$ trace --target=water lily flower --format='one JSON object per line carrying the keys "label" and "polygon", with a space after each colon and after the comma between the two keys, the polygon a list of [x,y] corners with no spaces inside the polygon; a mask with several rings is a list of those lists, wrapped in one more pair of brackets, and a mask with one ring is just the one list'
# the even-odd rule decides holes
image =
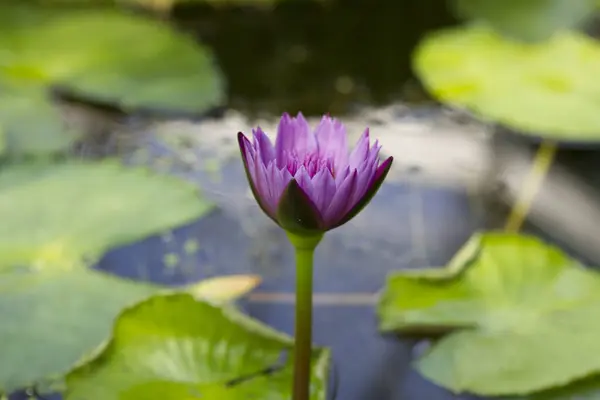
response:
{"label": "water lily flower", "polygon": [[286,231],[299,235],[321,234],[346,223],[365,207],[380,187],[392,164],[392,156],[380,163],[379,154],[381,147],[376,140],[371,146],[368,127],[352,151],[348,150],[346,129],[341,122],[325,115],[313,132],[301,112],[295,118],[285,113],[279,122],[275,146],[260,127],[254,129],[252,142],[240,131],[238,139],[244,165],[252,192],[261,209],[274,221]]}

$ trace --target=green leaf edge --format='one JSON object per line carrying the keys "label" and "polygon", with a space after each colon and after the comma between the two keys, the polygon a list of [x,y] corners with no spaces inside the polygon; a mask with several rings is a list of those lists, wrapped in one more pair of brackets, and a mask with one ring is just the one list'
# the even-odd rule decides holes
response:
{"label": "green leaf edge", "polygon": [[[64,374],[65,387],[68,387],[68,381],[70,376],[98,361],[105,353],[109,351],[114,341],[117,328],[119,321],[123,315],[134,312],[139,307],[157,297],[187,297],[198,303],[204,303],[214,308],[220,309],[224,317],[237,324],[245,328],[250,332],[256,333],[280,343],[288,349],[292,349],[294,345],[294,339],[290,336],[256,320],[248,315],[240,311],[234,305],[217,305],[209,300],[199,299],[194,295],[182,290],[165,289],[164,291],[151,295],[144,299],[124,308],[116,318],[111,333],[110,337],[85,356],[72,367],[71,370]],[[323,347],[315,347],[312,354],[317,357],[315,374],[323,379],[324,382],[328,382],[328,376],[331,364],[331,349]],[[325,394],[329,393],[329,387],[326,387]]]}
{"label": "green leaf edge", "polygon": [[518,233],[514,234],[499,230],[475,232],[455,254],[445,267],[430,267],[414,270],[407,270],[393,271],[387,275],[384,286],[379,293],[376,309],[376,313],[379,321],[379,330],[384,333],[399,332],[404,332],[408,333],[414,331],[414,329],[405,329],[399,328],[393,324],[386,324],[383,317],[387,312],[388,304],[390,304],[395,296],[392,287],[394,282],[398,279],[408,279],[418,281],[424,281],[433,283],[438,282],[448,282],[457,279],[471,266],[478,256],[485,238],[497,236],[520,238],[533,240],[546,246],[552,246],[534,235]]}

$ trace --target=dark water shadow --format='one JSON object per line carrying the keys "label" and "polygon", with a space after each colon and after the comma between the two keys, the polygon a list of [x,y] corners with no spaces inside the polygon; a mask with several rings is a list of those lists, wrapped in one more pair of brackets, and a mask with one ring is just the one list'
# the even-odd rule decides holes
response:
{"label": "dark water shadow", "polygon": [[357,106],[385,104],[400,99],[411,101],[423,100],[428,97],[420,90],[411,69],[411,53],[424,34],[432,30],[457,24],[445,1],[433,0],[374,0],[366,2],[362,0],[327,0],[323,1],[281,1],[273,7],[211,6],[191,3],[179,5],[174,9],[173,20],[183,29],[194,34],[213,49],[218,63],[228,82],[228,106],[250,113],[275,113],[301,110],[307,114],[318,114],[329,112],[338,115],[351,111]]}

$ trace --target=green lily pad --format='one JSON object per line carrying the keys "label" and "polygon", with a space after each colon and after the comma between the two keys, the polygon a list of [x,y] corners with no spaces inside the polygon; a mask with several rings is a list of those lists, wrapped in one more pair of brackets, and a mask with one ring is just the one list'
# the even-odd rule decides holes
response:
{"label": "green lily pad", "polygon": [[[110,160],[102,163],[71,162],[59,165],[18,165],[5,167],[0,173],[0,297],[0,394],[31,385],[66,372],[85,354],[107,337],[113,320],[122,308],[156,292],[158,287],[119,279],[85,268],[108,249],[135,241],[196,219],[213,208],[200,198],[195,187],[173,178],[154,175],[144,169],[130,169]],[[203,289],[195,287],[193,293],[203,293]]]}
{"label": "green lily pad", "polygon": [[486,119],[509,126],[524,133],[556,140],[591,142],[600,141],[600,82],[597,78],[597,73],[600,69],[600,44],[587,36],[573,32],[561,32],[545,43],[529,44],[511,41],[495,33],[489,28],[482,26],[471,26],[465,28],[447,29],[427,36],[417,49],[413,60],[415,70],[429,91],[441,101],[471,110]]}
{"label": "green lily pad", "polygon": [[455,392],[469,392],[490,396],[527,394],[568,383],[600,372],[600,359],[596,356],[600,351],[600,323],[597,317],[600,313],[600,274],[586,269],[559,250],[532,237],[503,233],[487,233],[474,236],[454,258],[445,271],[401,272],[390,276],[378,308],[381,329],[385,331],[424,333],[433,331],[447,334],[417,361],[417,368],[425,377]]}
{"label": "green lily pad", "polygon": [[488,23],[502,35],[522,40],[533,41],[545,40],[549,38],[555,33],[563,29],[576,28],[586,21],[593,17],[597,0],[501,0],[453,0],[453,4],[458,15],[471,19],[482,20]]}
{"label": "green lily pad", "polygon": [[[32,273],[0,273],[0,314],[2,321],[0,328],[0,392],[9,393],[16,389],[37,384],[57,383],[62,375],[109,337],[113,322],[123,309],[157,293],[166,291],[166,287],[117,278],[99,271],[81,268],[69,271],[48,270]],[[178,289],[183,292],[189,292],[196,297],[218,302],[234,300],[245,293],[226,287],[229,279],[225,276]],[[215,293],[216,286],[221,286],[221,292]]]}
{"label": "green lily pad", "polygon": [[532,394],[532,395],[520,397],[515,397],[501,400],[595,400],[600,399],[600,376],[593,376],[565,386]]}
{"label": "green lily pad", "polygon": [[112,10],[92,10],[52,11],[44,9],[34,29],[27,22],[28,29],[11,28],[5,34],[10,35],[9,46],[5,51],[12,54],[4,63],[22,68],[26,67],[38,73],[39,80],[96,100],[114,103],[126,109],[142,108],[174,111],[199,112],[218,104],[222,99],[222,81],[208,49],[198,44],[189,36],[175,32],[171,27],[161,22],[131,15]]}
{"label": "green lily pad", "polygon": [[[70,147],[78,137],[77,133],[67,131],[62,117],[58,109],[53,105],[45,91],[36,86],[25,86],[17,87],[4,85],[0,81],[0,129],[2,133],[2,143],[0,154],[19,155],[35,155],[59,152]],[[34,110],[35,116],[31,115]]]}
{"label": "green lily pad", "polygon": [[[14,94],[5,94],[9,107],[0,114],[0,126],[8,125],[24,137],[33,134],[28,130],[33,125],[36,129],[50,120],[49,127],[54,133],[61,125],[47,95],[49,88],[57,88],[77,97],[115,105],[126,111],[138,109],[171,112],[199,113],[222,102],[224,94],[222,77],[209,50],[196,42],[192,37],[176,31],[166,23],[110,9],[33,7],[19,6],[14,4],[0,4],[0,87],[9,86]],[[10,104],[13,97],[19,99],[13,108]],[[40,116],[41,108],[43,119],[34,123]]]}
{"label": "green lily pad", "polygon": [[[290,360],[280,362],[282,353],[291,352],[293,340],[231,309],[216,307],[183,294],[155,296],[123,312],[116,322],[112,340],[95,359],[75,370],[67,376],[66,400],[167,400],[198,399],[248,400],[252,399],[271,400],[287,400],[291,399],[292,367]],[[329,350],[316,350],[313,359],[311,400],[325,400],[328,378]]]}
{"label": "green lily pad", "polygon": [[0,269],[17,265],[50,265],[65,268],[72,263],[77,264],[82,258],[95,259],[110,248],[132,242],[174,226],[189,222],[212,210],[214,205],[202,199],[196,187],[172,177],[156,175],[143,168],[127,168],[115,161],[110,160],[100,163],[71,162],[54,166],[21,165],[10,167],[0,174]]}

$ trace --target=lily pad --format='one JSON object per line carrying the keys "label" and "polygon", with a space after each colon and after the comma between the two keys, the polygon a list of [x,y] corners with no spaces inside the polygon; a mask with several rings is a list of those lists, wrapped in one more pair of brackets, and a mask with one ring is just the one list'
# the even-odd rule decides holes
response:
{"label": "lily pad", "polygon": [[[46,92],[35,85],[27,87],[23,84],[19,87],[4,85],[0,81],[0,129],[2,133],[2,144],[0,154],[17,155],[35,155],[59,152],[70,147],[78,137],[76,133],[67,131],[62,117],[59,111],[51,101]],[[31,115],[33,110],[35,116]]]}
{"label": "lily pad", "polygon": [[[287,400],[291,399],[292,367],[290,360],[281,361],[282,354],[290,352],[293,345],[292,339],[267,327],[232,309],[217,307],[183,294],[154,296],[125,311],[116,322],[112,340],[95,359],[75,370],[67,376],[66,400],[179,400],[183,399],[276,400]],[[328,378],[329,350],[316,350],[313,359],[311,400],[325,400]]]}
{"label": "lily pad", "polygon": [[588,378],[587,378],[562,387],[541,392],[536,393],[529,396],[511,398],[501,400],[596,400],[600,398],[600,376],[593,376]]}
{"label": "lily pad", "polygon": [[558,140],[588,142],[600,141],[600,83],[596,74],[600,69],[600,43],[582,34],[574,32],[562,32],[555,35],[548,41],[536,44],[521,43],[504,38],[486,26],[472,26],[439,31],[426,37],[419,46],[414,56],[414,68],[428,90],[441,101],[471,110],[484,118],[532,135]]}
{"label": "lily pad", "polygon": [[522,40],[533,41],[546,40],[559,30],[577,27],[594,16],[597,0],[501,0],[452,0],[458,15],[471,19],[482,20],[488,23],[502,35]]}
{"label": "lily pad", "polygon": [[[85,268],[108,249],[137,240],[198,218],[213,208],[200,198],[195,187],[173,178],[154,175],[144,169],[130,169],[110,160],[102,163],[73,162],[57,165],[20,165],[8,166],[0,172],[0,307],[0,393],[30,385],[66,372],[77,360],[107,337],[113,320],[121,309],[155,292],[158,287],[119,279]],[[203,293],[202,287],[195,287],[194,292]]]}
{"label": "lily pad", "polygon": [[[18,6],[14,4],[2,4],[0,8],[0,87],[9,85],[14,91],[22,88],[26,94],[15,93],[17,97],[29,96],[36,87],[40,91],[34,98],[30,107],[21,100],[18,114],[11,113],[9,109],[0,115],[0,125],[10,123],[14,130],[18,128],[17,120],[24,125],[18,132],[23,136],[29,135],[28,126],[39,116],[40,104],[43,110],[48,109],[50,100],[44,97],[48,89],[57,88],[78,97],[115,105],[126,111],[139,109],[170,112],[200,113],[222,102],[224,93],[222,76],[214,62],[211,52],[189,36],[178,32],[164,22],[149,19],[110,9],[94,8],[73,9]],[[53,117],[51,126],[55,129],[57,117]]]}
{"label": "lily pad", "polygon": [[[0,364],[0,393],[40,383],[47,383],[65,373],[75,364],[110,336],[110,330],[115,319],[124,308],[157,293],[167,291],[165,287],[122,279],[97,271],[83,268],[75,271],[46,271],[39,273],[0,273],[0,314],[2,321],[0,328],[0,350],[2,357]],[[192,293],[195,297],[220,302],[234,300],[247,292],[227,290],[228,276],[195,284]],[[221,286],[223,290],[219,295],[215,295],[215,286]],[[188,288],[180,288],[180,292],[189,292]]]}
{"label": "lily pad", "polygon": [[51,265],[63,268],[79,263],[83,258],[94,259],[115,246],[130,243],[174,226],[189,222],[212,210],[214,205],[202,199],[198,190],[195,186],[171,177],[156,175],[143,168],[128,168],[113,160],[98,163],[74,162],[50,166],[24,165],[11,166],[0,174],[0,269],[17,265]]}
{"label": "lily pad", "polygon": [[378,308],[381,330],[386,331],[419,333],[436,332],[447,333],[416,364],[418,369],[425,377],[455,392],[470,392],[486,396],[507,395],[522,395],[562,385],[600,372],[600,359],[596,356],[600,351],[600,323],[596,316],[600,314],[600,274],[586,269],[559,250],[532,237],[505,233],[476,234],[455,257],[444,272],[433,270],[396,273],[389,278]]}

